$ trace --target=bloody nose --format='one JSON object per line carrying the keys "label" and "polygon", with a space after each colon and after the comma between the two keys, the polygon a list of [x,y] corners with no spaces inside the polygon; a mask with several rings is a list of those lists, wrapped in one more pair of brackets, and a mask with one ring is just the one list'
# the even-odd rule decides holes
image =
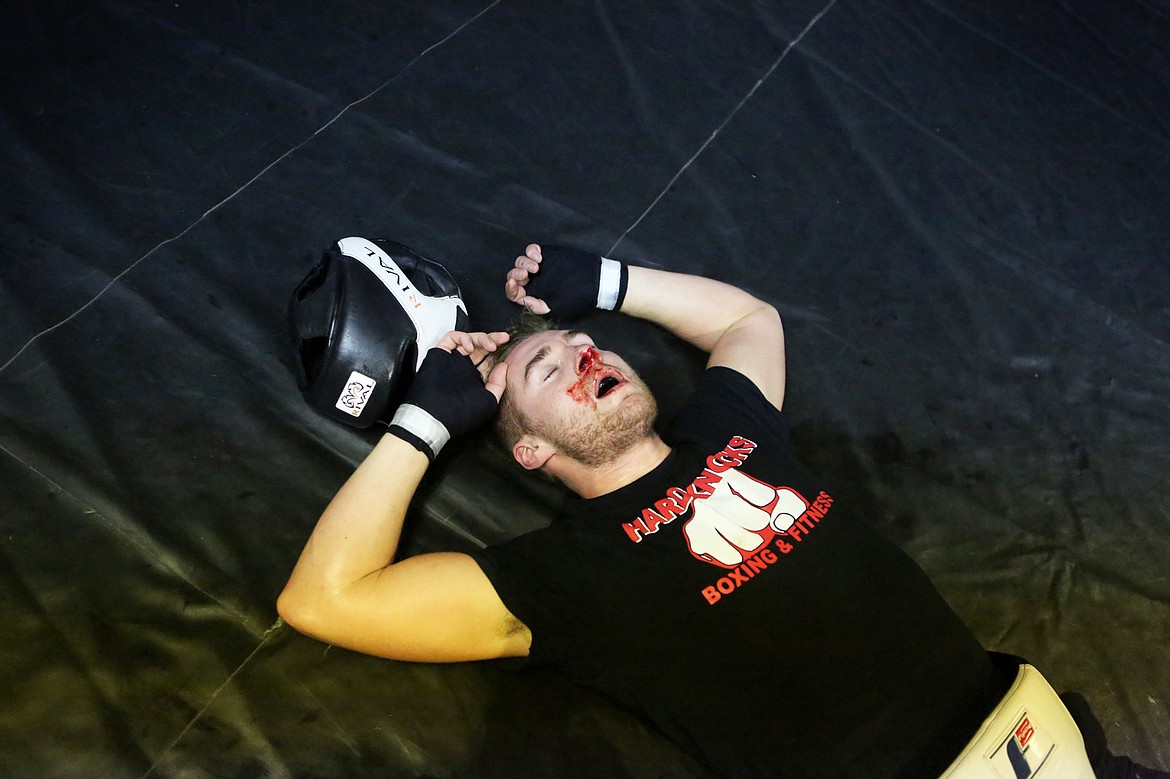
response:
{"label": "bloody nose", "polygon": [[583,375],[593,367],[594,363],[600,361],[600,353],[594,348],[590,346],[584,349],[579,355],[577,365],[577,375]]}

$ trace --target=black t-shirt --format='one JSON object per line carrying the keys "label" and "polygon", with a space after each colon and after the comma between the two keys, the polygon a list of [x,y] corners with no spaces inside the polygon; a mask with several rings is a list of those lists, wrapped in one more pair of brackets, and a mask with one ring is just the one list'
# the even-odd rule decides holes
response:
{"label": "black t-shirt", "polygon": [[641,713],[720,776],[913,777],[938,775],[957,754],[1007,688],[990,659],[914,562],[867,524],[849,517],[830,492],[793,459],[785,420],[750,381],[731,369],[713,368],[662,437],[673,449],[665,461],[638,481],[598,498],[574,501],[548,526],[474,555],[506,605],[533,633],[529,664],[554,668]]}

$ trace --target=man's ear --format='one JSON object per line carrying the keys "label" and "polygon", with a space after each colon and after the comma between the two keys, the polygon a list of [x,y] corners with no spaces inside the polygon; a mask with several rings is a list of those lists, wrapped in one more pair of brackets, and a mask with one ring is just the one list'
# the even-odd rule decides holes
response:
{"label": "man's ear", "polygon": [[539,469],[556,453],[554,447],[542,438],[526,433],[514,445],[512,449],[513,458],[526,470],[534,470]]}

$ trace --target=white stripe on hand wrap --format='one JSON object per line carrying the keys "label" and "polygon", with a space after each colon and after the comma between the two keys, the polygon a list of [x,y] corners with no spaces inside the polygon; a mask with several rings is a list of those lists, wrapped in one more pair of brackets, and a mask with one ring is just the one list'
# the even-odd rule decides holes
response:
{"label": "white stripe on hand wrap", "polygon": [[620,261],[602,257],[601,264],[600,278],[597,301],[597,308],[607,310],[614,310],[617,305],[621,289],[622,265]]}
{"label": "white stripe on hand wrap", "polygon": [[431,449],[435,457],[451,437],[449,432],[445,425],[428,412],[417,406],[410,404],[402,404],[397,410],[390,424],[399,426],[418,437]]}

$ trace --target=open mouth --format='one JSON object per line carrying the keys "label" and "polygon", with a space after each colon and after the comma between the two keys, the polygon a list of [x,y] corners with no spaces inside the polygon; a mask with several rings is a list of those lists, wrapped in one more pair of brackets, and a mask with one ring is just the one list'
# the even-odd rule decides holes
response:
{"label": "open mouth", "polygon": [[599,399],[605,396],[614,389],[621,383],[620,379],[615,376],[603,376],[597,384],[596,397]]}
{"label": "open mouth", "polygon": [[[627,382],[619,371],[604,364],[599,352],[592,347],[584,349],[578,356],[576,368],[579,378],[570,390],[570,394],[575,396],[580,401],[596,402],[609,394]],[[592,388],[592,397],[587,396],[588,390]]]}

